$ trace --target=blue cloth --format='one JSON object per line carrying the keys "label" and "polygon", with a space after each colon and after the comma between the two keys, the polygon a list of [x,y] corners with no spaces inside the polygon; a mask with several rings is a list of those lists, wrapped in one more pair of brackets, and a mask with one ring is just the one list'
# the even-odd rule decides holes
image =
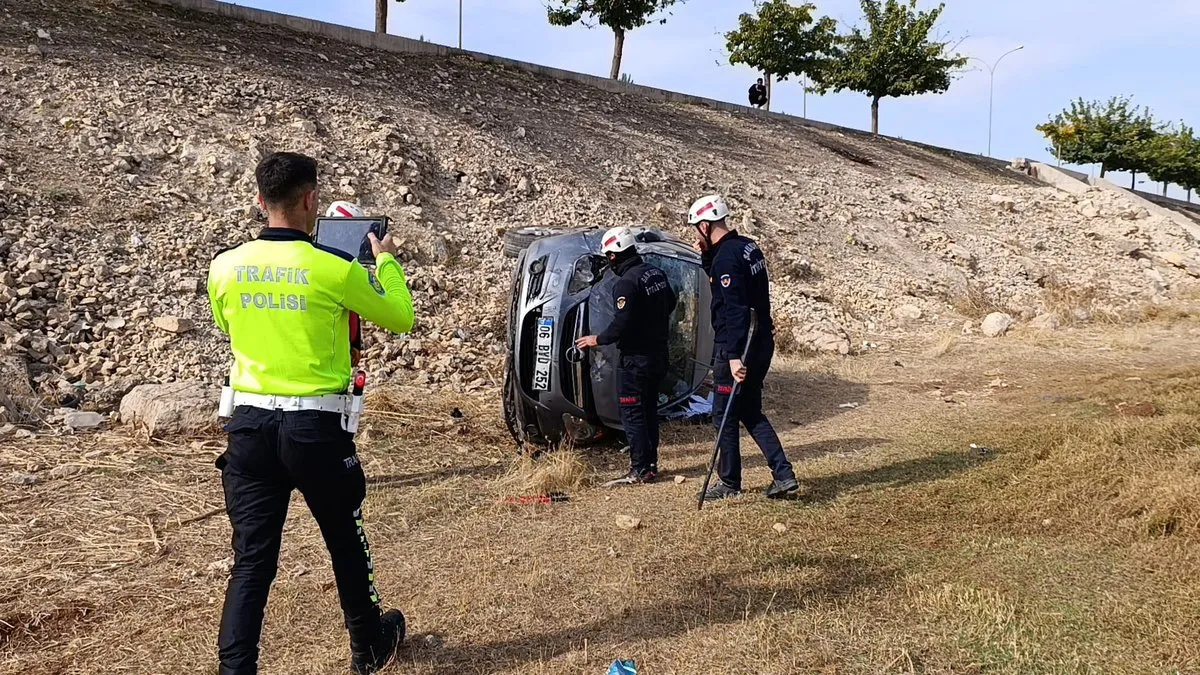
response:
{"label": "blue cloth", "polygon": [[637,675],[637,668],[635,662],[632,660],[615,660],[608,671],[607,675]]}

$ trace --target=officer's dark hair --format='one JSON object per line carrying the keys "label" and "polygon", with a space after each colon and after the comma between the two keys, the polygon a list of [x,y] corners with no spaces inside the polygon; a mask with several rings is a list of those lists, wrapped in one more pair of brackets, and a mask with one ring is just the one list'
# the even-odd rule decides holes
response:
{"label": "officer's dark hair", "polygon": [[258,164],[255,172],[258,189],[266,205],[287,208],[292,208],[305,193],[315,188],[317,184],[317,164],[314,159],[302,154],[290,152],[276,152],[265,157]]}

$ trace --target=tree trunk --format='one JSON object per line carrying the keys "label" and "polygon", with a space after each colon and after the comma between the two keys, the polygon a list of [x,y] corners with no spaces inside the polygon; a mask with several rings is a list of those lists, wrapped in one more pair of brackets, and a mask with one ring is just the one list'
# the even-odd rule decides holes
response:
{"label": "tree trunk", "polygon": [[1163,183],[1163,197],[1167,197],[1168,195],[1168,189],[1169,185],[1165,180]]}
{"label": "tree trunk", "polygon": [[614,29],[614,49],[610,74],[610,78],[616,80],[620,79],[620,71],[623,54],[623,48],[625,36],[625,31],[621,29]]}
{"label": "tree trunk", "polygon": [[770,73],[766,73],[764,78],[766,93],[766,99],[765,110],[770,111],[770,107],[772,92],[772,83],[773,75]]}
{"label": "tree trunk", "polygon": [[876,96],[872,98],[872,104],[871,108],[872,114],[872,134],[878,135],[879,131],[879,102],[881,97]]}
{"label": "tree trunk", "polygon": [[1136,171],[1132,171],[1134,172],[1131,172],[1131,190],[1136,190],[1136,178],[1137,174]]}
{"label": "tree trunk", "polygon": [[387,4],[388,0],[375,0],[375,20],[376,18],[375,32],[380,33],[387,33],[387,13],[388,9]]}
{"label": "tree trunk", "polygon": [[1102,163],[1100,167],[1100,178],[1104,179],[1107,170],[1105,164]]}

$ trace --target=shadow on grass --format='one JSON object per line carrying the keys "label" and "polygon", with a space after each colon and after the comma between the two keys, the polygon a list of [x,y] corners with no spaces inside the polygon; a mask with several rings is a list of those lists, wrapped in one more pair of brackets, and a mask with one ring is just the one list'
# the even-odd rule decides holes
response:
{"label": "shadow on grass", "polygon": [[838,406],[850,402],[856,403],[861,407],[868,405],[871,393],[868,384],[846,380],[828,373],[798,372],[776,367],[769,372],[765,385],[765,409],[780,409],[774,414],[768,413],[776,430],[783,434],[790,426],[807,426],[852,411]]}
{"label": "shadow on grass", "polygon": [[[556,630],[479,644],[435,648],[413,641],[399,658],[430,666],[429,673],[487,672],[488,667],[511,668],[521,664],[547,661],[582,649],[585,642],[611,645],[676,637],[706,626],[731,624],[816,606],[836,604],[866,590],[879,590],[893,584],[898,572],[865,559],[853,559],[843,556],[795,552],[737,570],[685,580],[646,599],[641,604],[604,618]],[[756,581],[768,576],[776,579],[781,571],[806,578],[799,588],[789,589]]]}
{"label": "shadow on grass", "polygon": [[854,472],[824,476],[802,480],[808,491],[797,501],[807,505],[819,504],[832,501],[845,492],[862,487],[873,487],[898,488],[910,485],[935,481],[973,469],[993,459],[993,454],[984,455],[976,453],[942,452],[933,455]]}
{"label": "shadow on grass", "polygon": [[[784,447],[789,459],[794,463],[815,459],[831,454],[847,454],[860,452],[878,445],[889,443],[890,439],[872,438],[847,438],[816,442],[800,446]],[[766,466],[765,459],[749,437],[743,437],[742,442],[742,469]],[[693,478],[703,478],[707,468],[707,464],[699,464],[680,469],[672,469],[669,473],[682,475]],[[803,468],[798,466],[797,471],[803,476]]]}

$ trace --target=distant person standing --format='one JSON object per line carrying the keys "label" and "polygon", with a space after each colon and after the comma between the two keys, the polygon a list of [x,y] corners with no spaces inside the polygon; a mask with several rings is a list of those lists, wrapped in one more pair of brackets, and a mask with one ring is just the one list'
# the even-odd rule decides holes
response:
{"label": "distant person standing", "polygon": [[748,96],[750,105],[757,108],[763,108],[768,102],[767,90],[765,86],[763,78],[758,78],[757,82],[749,88]]}
{"label": "distant person standing", "polygon": [[[773,483],[764,491],[768,498],[778,498],[799,492],[799,485],[776,432],[762,410],[763,383],[771,364],[775,348],[766,261],[756,242],[728,228],[729,207],[720,195],[711,195],[698,200],[689,208],[688,221],[698,232],[703,265],[710,278],[712,322],[714,330],[714,379],[716,394],[713,406],[715,426],[722,431],[719,440],[720,456],[717,469],[720,480],[703,495],[705,501],[715,501],[741,493],[740,424],[744,425],[764,455],[773,474]],[[735,382],[740,386],[730,413],[734,418],[721,425],[728,398],[733,394]],[[756,314],[758,324],[752,339],[750,335],[751,309]],[[750,342],[745,364],[741,360],[748,338]]]}

